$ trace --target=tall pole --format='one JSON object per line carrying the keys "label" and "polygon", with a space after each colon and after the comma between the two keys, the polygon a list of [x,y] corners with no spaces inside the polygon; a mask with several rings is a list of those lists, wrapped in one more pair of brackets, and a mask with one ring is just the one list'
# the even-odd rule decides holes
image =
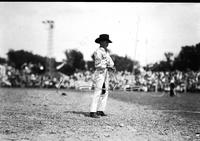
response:
{"label": "tall pole", "polygon": [[146,66],[147,64],[148,52],[148,39],[147,37],[145,42],[146,46],[146,50],[145,48],[146,53],[145,60]]}
{"label": "tall pole", "polygon": [[47,65],[46,68],[47,68],[46,71],[48,73],[50,73],[50,76],[54,70],[53,67],[53,59],[52,61],[53,57],[53,36],[54,22],[53,20],[48,20],[44,21],[41,23],[48,24],[48,42],[47,53],[47,57],[48,55],[46,65]]}
{"label": "tall pole", "polygon": [[[136,60],[136,53],[139,40],[138,39],[139,25],[139,23],[140,17],[138,16],[137,20],[137,24],[136,27],[137,25],[136,30],[136,37],[135,46],[134,57],[135,62]],[[133,63],[133,73],[135,68],[134,64]]]}

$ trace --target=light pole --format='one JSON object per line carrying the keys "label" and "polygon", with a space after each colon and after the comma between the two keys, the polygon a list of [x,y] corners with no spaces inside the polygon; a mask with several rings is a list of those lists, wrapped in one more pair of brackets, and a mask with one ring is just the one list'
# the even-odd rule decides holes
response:
{"label": "light pole", "polygon": [[[136,27],[137,25],[136,30],[136,35],[135,46],[134,57],[135,62],[136,60],[136,55],[138,54],[136,54],[138,43],[139,42],[138,37],[139,27],[140,17],[138,16],[137,20],[137,24]],[[132,73],[135,74],[135,67],[136,63],[135,66],[133,62],[133,64],[133,68]]]}
{"label": "light pole", "polygon": [[47,52],[46,69],[47,67],[46,72],[49,73],[50,73],[50,76],[54,70],[53,67],[54,63],[53,65],[53,50],[52,52],[53,48],[53,37],[54,21],[52,20],[45,20],[47,21],[42,21],[43,24],[48,24],[48,45]]}
{"label": "light pole", "polygon": [[139,40],[138,39],[139,25],[139,23],[140,17],[138,17],[136,31],[136,36],[135,47],[134,58],[136,61],[136,56],[137,54],[136,53]]}

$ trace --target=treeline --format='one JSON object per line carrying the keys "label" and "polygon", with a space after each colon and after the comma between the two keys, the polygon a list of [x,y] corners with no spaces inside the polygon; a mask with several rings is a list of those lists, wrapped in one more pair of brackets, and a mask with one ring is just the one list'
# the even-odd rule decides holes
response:
{"label": "treeline", "polygon": [[175,58],[173,60],[172,58],[174,54],[170,52],[164,53],[166,59],[159,62],[153,63],[155,64],[147,65],[145,68],[145,69],[155,71],[172,71],[176,70],[185,71],[199,71],[200,69],[200,43],[197,43],[199,44],[189,46],[185,46],[181,47],[181,51],[179,52],[177,56],[173,57]]}
{"label": "treeline", "polygon": [[[79,51],[75,49],[69,49],[65,51],[65,54],[66,58],[62,61],[64,62],[57,62],[54,58],[50,58],[42,56],[23,50],[14,50],[12,49],[8,51],[6,59],[0,57],[0,64],[2,64],[6,63],[18,69],[21,69],[25,63],[30,63],[34,64],[33,72],[36,73],[45,73],[47,70],[47,66],[49,61],[51,61],[53,65],[52,67],[55,71],[57,66],[65,62],[62,68],[58,70],[68,75],[70,75],[77,71],[84,70],[88,70],[93,71],[94,69],[94,58],[95,57],[91,56],[91,61],[85,61],[84,58],[83,54]],[[188,46],[183,46],[180,51],[179,54],[172,59],[172,58],[174,54],[170,52],[168,52],[164,53],[165,59],[165,60],[151,64],[146,65],[144,68],[145,70],[160,71],[171,71],[175,70],[186,71],[191,70],[196,71],[200,70],[200,43],[197,43],[199,44]],[[140,66],[139,62],[131,59],[130,57],[126,56],[120,56],[116,54],[111,54],[112,59],[113,59],[115,64],[116,70],[120,71],[124,71],[133,72],[136,74],[141,72],[139,70]],[[43,70],[39,69],[41,65],[45,68]]]}
{"label": "treeline", "polygon": [[[54,58],[50,58],[35,54],[31,52],[23,50],[14,50],[12,49],[8,51],[7,55],[7,59],[3,58],[0,58],[0,64],[2,64],[6,63],[11,66],[12,66],[17,69],[19,69],[23,68],[24,64],[28,64],[30,63],[34,65],[33,69],[32,67],[32,72],[34,73],[41,74],[46,72],[48,68],[49,62],[50,60],[54,71],[56,71],[57,66],[58,66],[64,63],[64,65],[58,70],[61,72],[65,74],[70,75],[77,71],[87,70],[94,71],[94,58],[92,54],[91,57],[91,61],[85,61],[82,53],[76,49],[69,49],[65,51],[65,54],[66,58],[62,61],[64,62],[57,62]],[[119,71],[127,71],[132,72],[133,70],[133,65],[136,73],[139,72],[139,63],[136,61],[131,60],[128,56],[122,57],[112,53],[111,57],[112,57],[115,64],[116,69]],[[44,69],[40,69],[41,65]]]}

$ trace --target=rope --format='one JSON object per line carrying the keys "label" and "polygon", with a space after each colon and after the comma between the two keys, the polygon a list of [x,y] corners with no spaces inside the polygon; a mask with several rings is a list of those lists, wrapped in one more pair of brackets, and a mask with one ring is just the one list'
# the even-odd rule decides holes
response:
{"label": "rope", "polygon": [[166,110],[168,109],[164,110],[165,109],[161,110],[150,110],[153,111],[157,111],[168,112],[181,113],[187,113],[200,114],[200,111],[190,111],[186,110],[188,111],[182,110]]}
{"label": "rope", "polygon": [[78,86],[78,89],[81,90],[85,88],[87,88],[91,90],[93,88],[101,90],[106,90],[107,91],[111,90],[111,91],[115,90],[115,89],[117,85],[116,83],[113,88],[112,86],[112,89],[101,88],[93,86],[83,85],[82,86]]}
{"label": "rope", "polygon": [[[95,88],[96,89],[109,91],[107,90],[114,90],[116,88],[117,84],[118,83],[114,83],[114,87],[113,85],[112,89],[107,88],[109,89],[101,88],[97,87],[93,85],[94,86],[86,85],[78,86],[77,88],[80,90],[85,89],[83,88],[87,89],[85,88],[90,89]],[[107,70],[106,71],[106,77],[108,72],[109,72],[109,76],[111,79],[109,80],[112,80],[116,82],[118,82],[117,77],[116,79],[116,74],[113,74],[117,71],[113,70],[109,70],[111,69]],[[64,80],[64,78],[62,78],[58,84],[57,89],[57,94]],[[91,81],[96,82],[94,80]]]}
{"label": "rope", "polygon": [[[94,85],[82,85],[77,87],[79,91],[80,90],[86,89],[90,90],[93,90],[93,88],[96,89],[100,90],[113,91],[116,89],[118,83],[114,83],[113,87],[111,88],[106,88],[108,89],[104,88],[101,88],[97,87]],[[116,78],[116,74],[114,73],[117,71],[110,70],[106,71],[109,73],[110,80],[116,82],[120,81]],[[58,84],[57,89],[56,93],[57,92],[58,93],[63,82],[64,82],[64,78],[62,78]],[[167,94],[163,93],[161,94],[149,94],[150,96],[155,97],[162,97],[166,95]],[[127,93],[134,92],[132,91],[127,91],[125,90],[122,92]],[[180,97],[180,95],[176,94],[177,97]],[[92,80],[93,82],[95,81],[93,80]]]}

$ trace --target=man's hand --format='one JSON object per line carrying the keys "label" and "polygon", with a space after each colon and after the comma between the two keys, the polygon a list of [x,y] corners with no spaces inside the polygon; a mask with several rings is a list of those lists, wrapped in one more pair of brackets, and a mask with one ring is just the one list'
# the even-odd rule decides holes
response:
{"label": "man's hand", "polygon": [[107,66],[108,71],[112,71],[115,72],[116,70],[116,68],[115,67]]}

